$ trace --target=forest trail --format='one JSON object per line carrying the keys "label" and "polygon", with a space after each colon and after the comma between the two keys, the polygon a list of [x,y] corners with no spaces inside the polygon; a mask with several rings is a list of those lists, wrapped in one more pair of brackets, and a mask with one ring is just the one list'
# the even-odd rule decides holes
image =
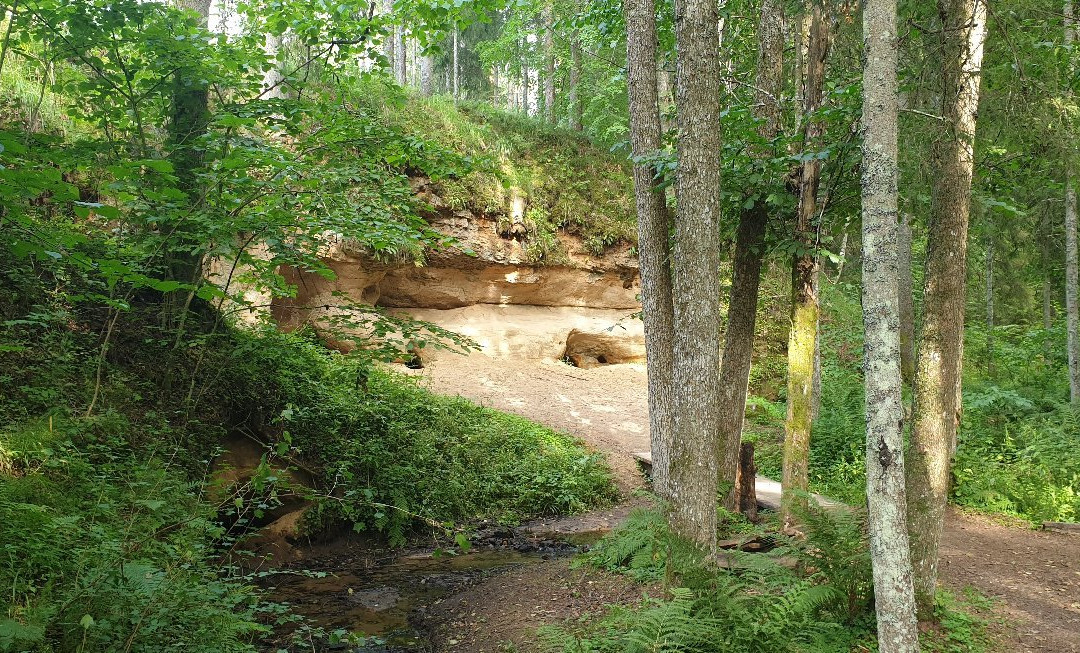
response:
{"label": "forest trail", "polygon": [[[423,377],[431,391],[465,397],[483,405],[519,415],[575,435],[607,456],[623,492],[642,484],[632,453],[649,449],[645,370],[643,365],[606,366],[585,370],[554,361],[495,359],[478,353],[467,357],[446,356],[413,374]],[[1010,623],[999,631],[1004,651],[1080,653],[1080,537],[1007,526],[989,519],[949,509],[942,546],[941,575],[946,584],[957,593],[970,586],[998,603],[995,612]],[[477,588],[467,611],[478,624],[484,623],[486,607],[498,615],[507,598],[487,583]],[[468,617],[459,622],[464,645],[469,639]],[[576,577],[558,586],[580,587],[583,581]],[[473,646],[457,650],[487,650],[480,641]],[[556,585],[548,578],[541,586],[555,589]]]}

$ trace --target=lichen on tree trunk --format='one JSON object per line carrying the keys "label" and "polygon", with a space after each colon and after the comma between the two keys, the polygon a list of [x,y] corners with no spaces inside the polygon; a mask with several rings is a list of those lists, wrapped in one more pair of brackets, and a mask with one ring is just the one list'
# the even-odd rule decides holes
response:
{"label": "lichen on tree trunk", "polygon": [[[752,359],[761,271],[768,212],[764,201],[758,200],[740,215],[733,260],[733,274],[724,347],[719,376],[720,400],[718,415],[720,421],[719,452],[719,479],[722,488],[731,488],[725,499],[725,507],[736,508],[736,481],[747,392]],[[783,6],[778,0],[763,0],[759,22],[759,45],[756,80],[755,116],[764,121],[759,133],[764,141],[772,141],[778,133],[780,125],[780,108],[777,100],[782,88],[783,60]]]}
{"label": "lichen on tree trunk", "polygon": [[[639,241],[638,245],[646,352],[653,486],[658,495],[667,498],[673,416],[672,363],[674,330],[670,245],[671,218],[666,206],[664,194],[656,185],[654,167],[640,161],[634,167],[634,177]],[[654,0],[625,0],[624,9],[627,29],[628,87],[632,149],[634,157],[639,160],[656,152],[661,146],[661,126],[658,105],[658,91],[656,69],[657,43]]]}
{"label": "lichen on tree trunk", "polygon": [[670,478],[670,520],[675,532],[711,550],[715,550],[717,509],[717,466],[716,453],[718,432],[719,312],[720,279],[719,266],[720,162],[721,152],[717,6],[714,0],[677,0],[675,8],[675,24],[677,61],[678,156],[677,189],[678,204],[673,261],[674,331],[673,374],[675,415]]}
{"label": "lichen on tree trunk", "polygon": [[932,619],[936,589],[939,548],[950,480],[951,455],[955,445],[960,402],[967,244],[975,134],[987,9],[984,0],[938,0],[943,21],[942,96],[945,132],[934,146],[935,178],[931,204],[921,338],[918,346],[914,400],[914,421],[907,465],[908,529],[911,542],[917,604],[921,619]]}
{"label": "lichen on tree trunk", "polygon": [[905,518],[905,499],[899,337],[897,238],[898,133],[896,0],[865,0],[863,20],[864,58],[862,135],[863,311],[865,342],[866,458],[868,526],[878,633],[878,646],[881,653],[912,653],[920,650]]}
{"label": "lichen on tree trunk", "polygon": [[[815,157],[803,163],[800,179],[800,189],[795,234],[799,249],[792,261],[792,304],[788,348],[787,418],[785,424],[781,513],[785,523],[792,522],[792,508],[805,505],[808,488],[808,460],[813,412],[814,364],[820,307],[817,292],[816,222],[821,160]],[[829,48],[829,31],[823,3],[819,0],[812,0],[803,89],[805,129],[804,134],[804,148],[812,148],[823,134],[823,125],[813,116],[821,105],[826,59]]]}

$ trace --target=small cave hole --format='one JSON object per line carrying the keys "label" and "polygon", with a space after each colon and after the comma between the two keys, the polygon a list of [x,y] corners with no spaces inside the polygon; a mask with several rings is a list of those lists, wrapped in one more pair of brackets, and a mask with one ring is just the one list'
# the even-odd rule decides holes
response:
{"label": "small cave hole", "polygon": [[609,364],[605,355],[601,354],[596,357],[596,361],[600,364],[604,365]]}
{"label": "small cave hole", "polygon": [[405,362],[405,366],[410,369],[424,369],[424,364],[420,356],[413,356],[412,358]]}

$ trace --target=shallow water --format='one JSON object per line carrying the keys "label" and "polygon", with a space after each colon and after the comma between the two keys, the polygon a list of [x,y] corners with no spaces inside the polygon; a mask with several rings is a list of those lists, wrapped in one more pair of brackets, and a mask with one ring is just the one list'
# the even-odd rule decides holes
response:
{"label": "shallow water", "polygon": [[272,575],[268,580],[272,600],[289,604],[295,612],[328,631],[342,629],[361,635],[374,636],[378,641],[348,650],[366,653],[386,652],[409,653],[426,651],[428,642],[420,625],[425,609],[460,590],[491,575],[548,558],[550,554],[517,552],[511,548],[435,557],[430,553],[411,554],[380,560],[335,559],[309,562],[306,573],[332,572],[321,578],[289,573]]}

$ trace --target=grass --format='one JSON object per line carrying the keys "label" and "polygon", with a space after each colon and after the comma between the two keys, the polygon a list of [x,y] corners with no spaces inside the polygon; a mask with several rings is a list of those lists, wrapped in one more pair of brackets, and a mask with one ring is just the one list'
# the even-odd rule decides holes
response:
{"label": "grass", "polygon": [[617,243],[636,244],[636,225],[631,172],[627,161],[589,143],[585,137],[568,129],[551,127],[540,120],[509,113],[478,103],[455,103],[449,97],[422,98],[374,79],[362,83],[356,100],[367,110],[377,115],[383,123],[467,157],[476,164],[477,170],[461,178],[447,177],[435,180],[436,192],[451,210],[466,210],[501,223],[509,220],[511,196],[517,194],[525,199],[526,251],[532,262],[551,264],[567,263],[570,254],[557,235],[561,232],[579,236],[590,253],[600,255]]}

